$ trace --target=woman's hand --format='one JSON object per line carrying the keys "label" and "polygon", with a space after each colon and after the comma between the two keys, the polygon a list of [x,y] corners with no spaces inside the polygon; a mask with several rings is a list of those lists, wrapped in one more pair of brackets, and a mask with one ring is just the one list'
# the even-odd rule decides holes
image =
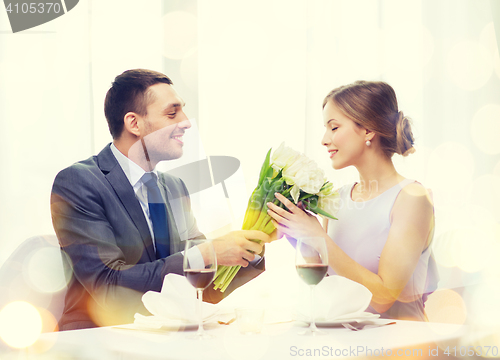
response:
{"label": "woman's hand", "polygon": [[[273,223],[279,232],[294,238],[309,237],[321,236],[322,237],[326,235],[326,234],[320,223],[316,217],[308,214],[303,210],[294,204],[282,195],[276,192],[275,196],[280,202],[284,204],[289,211],[287,211],[271,203],[267,203],[268,208],[268,213],[273,219]],[[301,204],[299,201],[299,207]]]}

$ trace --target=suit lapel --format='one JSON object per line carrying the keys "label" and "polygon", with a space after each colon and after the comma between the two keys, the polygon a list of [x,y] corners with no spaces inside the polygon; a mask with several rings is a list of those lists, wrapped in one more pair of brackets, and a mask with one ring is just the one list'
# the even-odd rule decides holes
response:
{"label": "suit lapel", "polygon": [[136,198],[135,194],[131,185],[125,174],[112,153],[109,145],[98,154],[98,164],[101,170],[112,187],[135,225],[138,229],[151,262],[156,259],[149,228],[139,201]]}

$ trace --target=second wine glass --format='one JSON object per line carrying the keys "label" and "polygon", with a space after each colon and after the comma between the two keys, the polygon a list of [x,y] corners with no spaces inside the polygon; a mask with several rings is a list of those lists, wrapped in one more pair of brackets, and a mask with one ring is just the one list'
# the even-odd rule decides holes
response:
{"label": "second wine glass", "polygon": [[205,332],[203,325],[202,305],[203,303],[203,292],[212,282],[214,280],[217,268],[217,261],[215,251],[211,240],[187,240],[184,253],[183,268],[184,274],[187,279],[196,290],[198,299],[197,305],[198,330],[192,338],[204,339],[213,337]]}
{"label": "second wine glass", "polygon": [[299,276],[304,282],[310,286],[310,327],[305,331],[298,334],[300,335],[323,335],[327,333],[318,330],[315,323],[314,304],[314,287],[325,277],[328,267],[328,254],[325,239],[321,237],[311,237],[299,239],[296,246],[296,269]]}

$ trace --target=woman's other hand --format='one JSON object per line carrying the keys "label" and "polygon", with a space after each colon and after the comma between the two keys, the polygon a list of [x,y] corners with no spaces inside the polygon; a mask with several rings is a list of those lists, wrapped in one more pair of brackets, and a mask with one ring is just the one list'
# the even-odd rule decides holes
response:
{"label": "woman's other hand", "polygon": [[295,205],[285,197],[277,192],[275,196],[288,210],[283,209],[272,203],[267,203],[268,208],[268,213],[273,219],[273,223],[279,232],[294,238],[322,236],[323,238],[326,234],[318,219],[314,216],[309,214],[301,208],[301,203],[299,202],[298,206]]}

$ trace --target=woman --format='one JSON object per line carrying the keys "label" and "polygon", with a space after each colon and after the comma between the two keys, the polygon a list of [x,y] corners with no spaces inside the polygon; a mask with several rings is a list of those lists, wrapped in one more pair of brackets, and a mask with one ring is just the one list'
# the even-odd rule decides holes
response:
{"label": "woman", "polygon": [[432,240],[434,224],[433,206],[426,190],[422,185],[397,173],[391,158],[394,153],[406,156],[414,152],[413,137],[409,120],[399,109],[395,93],[391,86],[383,82],[358,81],[352,84],[336,88],[327,95],[323,103],[323,114],[326,131],[321,143],[327,148],[334,170],[354,165],[359,173],[360,181],[340,188],[340,208],[337,216],[339,221],[330,221],[324,229],[315,217],[311,216],[280,195],[275,195],[289,211],[269,203],[269,213],[274,219],[278,231],[295,238],[318,236],[326,239],[329,257],[329,274],[338,274],[364,285],[374,294],[368,311],[378,313],[387,318],[425,320],[424,305],[426,289],[435,284],[435,268],[429,246]]}

